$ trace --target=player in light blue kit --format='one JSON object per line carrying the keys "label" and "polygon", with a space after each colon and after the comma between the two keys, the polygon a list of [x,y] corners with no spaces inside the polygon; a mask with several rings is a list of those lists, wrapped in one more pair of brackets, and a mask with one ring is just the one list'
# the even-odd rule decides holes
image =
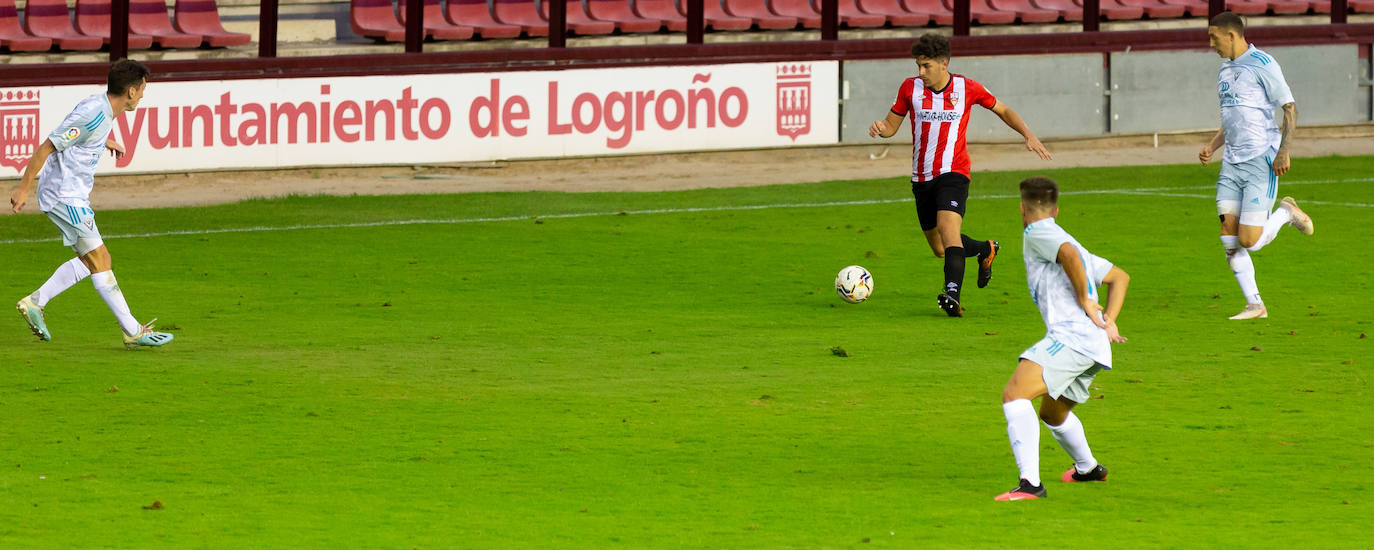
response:
{"label": "player in light blue kit", "polygon": [[[1243,35],[1243,20],[1229,10],[1212,18],[1208,31],[1210,47],[1228,61],[1223,63],[1218,76],[1222,128],[1199,153],[1201,164],[1208,165],[1214,152],[1225,144],[1222,168],[1218,179],[1216,204],[1221,223],[1221,239],[1228,261],[1247,301],[1245,310],[1229,318],[1235,320],[1266,318],[1267,312],[1257,287],[1254,268],[1249,253],[1258,251],[1275,239],[1281,227],[1288,223],[1309,236],[1314,232],[1313,222],[1291,197],[1284,197],[1279,207],[1271,213],[1276,195],[1278,178],[1290,169],[1289,146],[1296,125],[1297,113],[1295,102],[1278,64],[1270,55],[1247,43]],[[1276,125],[1273,111],[1281,106],[1282,122]]]}
{"label": "player in light blue kit", "polygon": [[64,244],[77,252],[77,257],[62,264],[40,288],[18,302],[17,308],[39,340],[51,340],[43,309],[52,298],[89,276],[96,290],[112,312],[124,334],[126,347],[161,346],[173,340],[173,335],[152,330],[152,323],[140,324],[131,314],[121,290],[111,270],[112,262],[95,222],[95,213],[90,209],[89,195],[93,187],[97,163],[106,149],[116,156],[123,155],[124,148],[110,137],[114,119],[125,112],[135,110],[143,96],[149,70],[139,62],[123,59],[112,64],[108,74],[106,93],[94,95],[80,102],[75,108],[35,151],[11,200],[13,212],[19,213],[25,205],[37,179],[38,206],[62,232]]}
{"label": "player in light blue kit", "polygon": [[[1020,182],[1021,209],[1024,226],[1023,253],[1030,293],[1047,327],[1046,337],[1022,353],[1017,367],[1003,391],[1003,407],[1013,454],[1020,472],[1019,486],[994,498],[1000,502],[1044,498],[1048,495],[1041,482],[1039,468],[1039,428],[1033,400],[1042,397],[1038,416],[1075,463],[1060,479],[1065,482],[1106,481],[1108,470],[1093,457],[1081,423],[1071,410],[1088,399],[1090,383],[1101,370],[1112,368],[1111,342],[1124,342],[1115,324],[1124,303],[1130,275],[1104,259],[1090,253],[1056,223],[1058,187],[1051,179],[1036,176]],[[1099,302],[1098,287],[1104,285],[1105,313]]]}

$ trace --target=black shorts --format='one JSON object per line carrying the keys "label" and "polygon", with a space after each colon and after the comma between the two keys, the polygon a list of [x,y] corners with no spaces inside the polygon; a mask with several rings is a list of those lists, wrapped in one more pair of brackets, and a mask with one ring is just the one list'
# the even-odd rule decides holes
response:
{"label": "black shorts", "polygon": [[940,175],[931,180],[923,182],[912,182],[912,192],[915,198],[919,222],[923,231],[928,231],[936,228],[937,212],[941,210],[952,211],[964,217],[969,190],[970,179],[962,174],[955,172],[949,172]]}

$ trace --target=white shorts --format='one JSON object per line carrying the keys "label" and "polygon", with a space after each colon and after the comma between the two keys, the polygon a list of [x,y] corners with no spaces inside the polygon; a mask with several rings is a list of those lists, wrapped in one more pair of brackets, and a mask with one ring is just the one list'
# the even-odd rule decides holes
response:
{"label": "white shorts", "polygon": [[1218,215],[1238,215],[1240,225],[1255,226],[1263,226],[1273,208],[1276,195],[1278,178],[1272,166],[1276,153],[1275,149],[1269,149],[1265,153],[1247,161],[1236,164],[1223,162],[1217,184],[1217,194],[1216,199]]}
{"label": "white shorts", "polygon": [[1042,377],[1048,390],[1049,396],[1054,399],[1064,396],[1077,403],[1082,403],[1089,399],[1089,388],[1091,383],[1103,367],[1092,359],[1069,348],[1054,338],[1046,337],[1023,352],[1019,358],[1034,362],[1042,367]]}
{"label": "white shorts", "polygon": [[83,255],[99,247],[103,240],[100,234],[95,221],[95,213],[89,208],[67,205],[59,203],[53,211],[44,212],[59,229],[63,236],[63,244],[74,249],[79,255]]}

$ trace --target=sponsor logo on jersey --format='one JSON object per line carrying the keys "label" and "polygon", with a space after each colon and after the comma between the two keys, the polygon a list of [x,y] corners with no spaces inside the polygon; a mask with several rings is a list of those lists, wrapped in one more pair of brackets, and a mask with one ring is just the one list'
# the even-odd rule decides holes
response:
{"label": "sponsor logo on jersey", "polygon": [[919,122],[955,122],[960,120],[963,114],[962,110],[943,111],[925,110],[920,110],[916,112],[915,120]]}
{"label": "sponsor logo on jersey", "polygon": [[64,135],[67,140],[74,140],[80,136],[80,130],[75,127],[71,127],[66,131]]}
{"label": "sponsor logo on jersey", "polygon": [[798,137],[809,133],[811,129],[811,80],[812,64],[781,64],[777,67],[776,86],[777,109],[776,114],[776,127],[777,135],[786,136],[795,141]]}
{"label": "sponsor logo on jersey", "polygon": [[0,93],[0,166],[10,167],[22,174],[40,142],[39,125],[39,92],[35,90],[6,90]]}

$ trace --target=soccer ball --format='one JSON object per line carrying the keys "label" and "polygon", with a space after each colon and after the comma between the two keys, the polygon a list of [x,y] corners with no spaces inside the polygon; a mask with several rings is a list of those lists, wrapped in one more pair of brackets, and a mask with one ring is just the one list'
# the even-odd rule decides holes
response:
{"label": "soccer ball", "polygon": [[847,302],[858,303],[867,299],[873,291],[873,280],[871,275],[864,267],[852,265],[844,268],[839,272],[835,280],[836,290],[840,297]]}

